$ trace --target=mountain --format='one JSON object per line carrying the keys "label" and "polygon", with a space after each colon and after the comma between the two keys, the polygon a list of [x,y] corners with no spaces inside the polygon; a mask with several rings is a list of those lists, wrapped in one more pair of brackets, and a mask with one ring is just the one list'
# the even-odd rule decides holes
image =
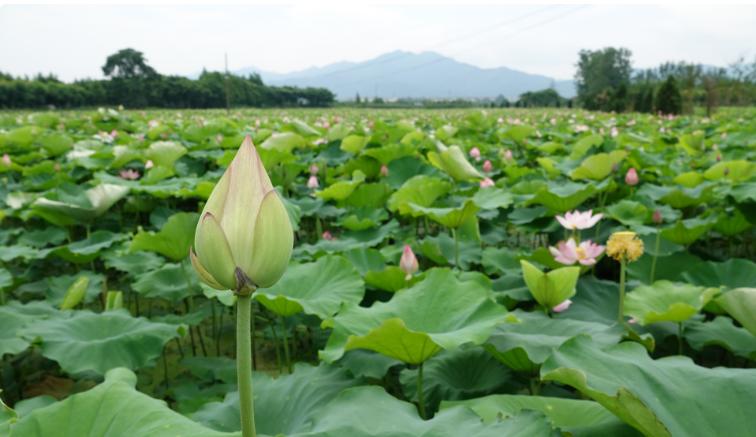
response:
{"label": "mountain", "polygon": [[394,51],[363,62],[343,62],[287,73],[272,73],[252,67],[234,71],[238,74],[259,73],[266,84],[281,85],[324,87],[334,92],[339,100],[353,99],[358,92],[362,97],[403,98],[494,98],[501,95],[514,100],[523,92],[541,90],[553,86],[564,97],[575,96],[575,86],[573,80],[556,80],[546,76],[528,73],[504,67],[494,68],[482,68],[457,61],[434,52],[413,53],[404,51]]}

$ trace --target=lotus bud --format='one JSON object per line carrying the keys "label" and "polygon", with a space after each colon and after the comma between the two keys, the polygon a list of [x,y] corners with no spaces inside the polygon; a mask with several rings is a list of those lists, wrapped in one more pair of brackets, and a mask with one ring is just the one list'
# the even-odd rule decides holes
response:
{"label": "lotus bud", "polygon": [[513,154],[511,150],[510,149],[506,149],[504,153],[504,159],[507,161],[512,161],[513,159]]}
{"label": "lotus bud", "polygon": [[311,189],[315,189],[319,187],[319,183],[316,175],[311,175],[308,180],[307,185],[307,187]]}
{"label": "lotus bud", "polygon": [[716,159],[717,162],[720,162],[722,158],[721,159],[721,154],[717,154],[715,159]]}
{"label": "lotus bud", "polygon": [[86,292],[89,286],[89,277],[85,276],[79,276],[76,280],[68,289],[60,306],[61,311],[75,308],[78,304],[82,302],[86,295]]}
{"label": "lotus bud", "polygon": [[662,223],[663,219],[660,211],[657,209],[658,210],[654,210],[652,217],[653,222],[658,225]]}
{"label": "lotus bud", "polygon": [[145,164],[145,169],[150,169],[154,167],[154,164],[152,160],[147,160]]}
{"label": "lotus bud", "polygon": [[481,178],[480,174],[467,160],[463,152],[457,145],[447,146],[439,142],[436,144],[439,153],[433,152],[428,152],[428,158],[431,164],[444,171],[456,180],[468,180]]}
{"label": "lotus bud", "polygon": [[4,153],[2,157],[2,162],[4,166],[10,167],[12,163],[10,156],[6,153]]}
{"label": "lotus bud", "polygon": [[399,266],[406,275],[404,280],[410,280],[413,274],[418,271],[419,267],[417,259],[413,251],[412,250],[411,246],[405,244],[404,246],[402,255],[399,264]]}
{"label": "lotus bud", "polygon": [[483,171],[487,173],[489,173],[494,169],[490,160],[486,160],[483,165]]}
{"label": "lotus bud", "polygon": [[487,177],[482,180],[479,182],[480,188],[487,188],[491,187],[495,185],[494,181],[490,178]]}
{"label": "lotus bud", "polygon": [[313,164],[309,167],[309,171],[311,175],[317,175],[319,171],[319,167],[315,164]]}
{"label": "lotus bud", "polygon": [[480,151],[477,147],[473,147],[470,151],[469,154],[471,157],[477,161],[478,161],[481,159],[481,155]]}
{"label": "lotus bud", "polygon": [[625,176],[625,181],[627,185],[633,186],[637,185],[639,181],[639,177],[637,172],[636,169],[631,167],[627,172]]}
{"label": "lotus bud", "polygon": [[287,267],[293,247],[293,232],[285,206],[273,186],[251,139],[247,136],[226,171],[216,185],[206,203],[197,226],[193,248],[190,252],[191,261],[200,278],[209,285],[217,289],[230,289],[240,293],[248,293],[256,287],[270,287],[278,281]]}
{"label": "lotus bud", "polygon": [[382,177],[387,177],[389,173],[389,171],[388,167],[384,164],[383,164],[380,169],[380,173]]}
{"label": "lotus bud", "polygon": [[325,240],[330,241],[334,239],[333,235],[330,233],[331,232],[327,230],[322,233],[322,239]]}

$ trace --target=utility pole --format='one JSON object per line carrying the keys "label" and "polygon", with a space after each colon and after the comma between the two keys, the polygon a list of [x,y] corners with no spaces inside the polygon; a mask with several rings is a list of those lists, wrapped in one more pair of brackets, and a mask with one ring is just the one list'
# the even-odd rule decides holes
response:
{"label": "utility pole", "polygon": [[225,97],[227,114],[230,113],[230,99],[229,82],[228,59],[227,53],[228,52],[224,53],[225,67],[225,81],[224,79]]}

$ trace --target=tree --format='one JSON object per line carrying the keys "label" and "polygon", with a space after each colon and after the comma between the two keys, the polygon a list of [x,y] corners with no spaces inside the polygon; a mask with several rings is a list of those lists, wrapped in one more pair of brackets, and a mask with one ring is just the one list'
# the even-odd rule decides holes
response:
{"label": "tree", "polygon": [[664,114],[679,114],[682,110],[682,96],[681,94],[674,76],[670,75],[661,86],[658,91],[656,97],[656,110]]}
{"label": "tree", "polygon": [[544,89],[544,90],[522,93],[519,98],[519,104],[523,107],[559,107],[564,99],[552,88]]}
{"label": "tree", "polygon": [[105,65],[101,68],[106,77],[127,79],[138,78],[147,78],[157,75],[157,72],[147,64],[142,52],[130,48],[126,48],[118,51],[118,52],[107,57]]}
{"label": "tree", "polygon": [[579,54],[579,60],[577,65],[576,82],[578,94],[578,100],[587,110],[624,110],[628,105],[628,90],[632,68],[631,63],[631,53],[628,49],[608,47],[598,51],[581,50]]}

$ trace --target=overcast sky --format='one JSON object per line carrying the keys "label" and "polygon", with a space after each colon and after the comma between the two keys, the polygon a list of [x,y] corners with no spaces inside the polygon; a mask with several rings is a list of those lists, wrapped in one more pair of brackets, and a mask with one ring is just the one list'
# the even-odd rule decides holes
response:
{"label": "overcast sky", "polygon": [[259,6],[154,6],[0,6],[0,70],[16,75],[53,72],[64,80],[100,76],[105,57],[121,48],[131,47],[144,52],[150,65],[165,74],[191,74],[206,69],[222,69],[224,52],[228,53],[231,70],[252,66],[275,72],[287,72],[344,60],[361,61],[398,49],[416,52],[431,50],[480,67],[507,67],[562,79],[573,77],[578,50],[620,45],[632,50],[635,67],[651,67],[667,60],[685,60],[723,66],[744,55],[752,60],[756,52],[756,6],[581,6],[576,5],[484,6],[363,6],[329,5]]}

